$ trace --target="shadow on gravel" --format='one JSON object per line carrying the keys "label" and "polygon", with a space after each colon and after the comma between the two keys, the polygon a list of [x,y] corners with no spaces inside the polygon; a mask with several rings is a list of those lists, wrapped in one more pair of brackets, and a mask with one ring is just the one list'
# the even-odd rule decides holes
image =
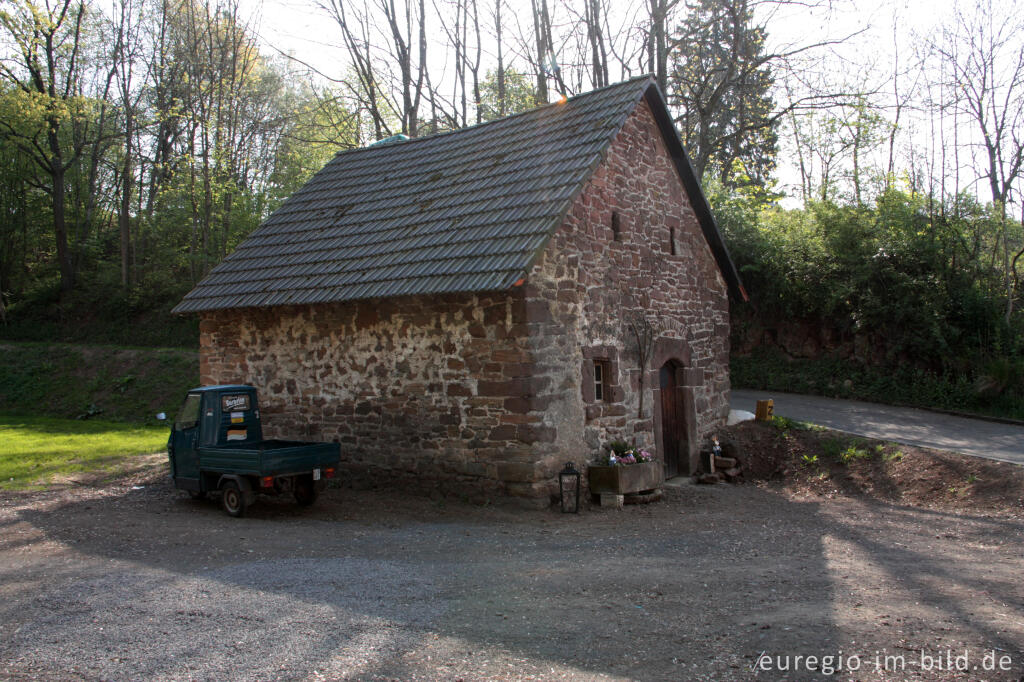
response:
{"label": "shadow on gravel", "polygon": [[[999,550],[999,557],[1020,565],[1022,528],[1020,521],[873,502],[876,514],[906,533],[903,542],[881,542],[875,527],[853,522],[834,525],[832,531],[839,540],[853,546],[902,590],[912,595],[918,609],[932,612],[942,624],[938,629],[950,638],[942,645],[920,637],[911,648],[934,652],[949,647],[962,652],[964,642],[972,642],[979,648],[1013,653],[1014,673],[1004,679],[1022,679],[1024,659],[1019,629],[1007,630],[1006,626],[1024,622],[1024,595],[1018,570],[994,575],[988,571],[981,553],[972,549],[979,545]],[[957,548],[974,565],[965,570],[964,559],[941,547],[949,544],[961,546]],[[1000,605],[994,613],[986,600]]]}
{"label": "shadow on gravel", "polygon": [[[6,623],[0,648],[1,670],[45,677],[54,673],[111,679],[349,679],[472,678],[499,676],[665,679],[751,679],[757,656],[831,655],[854,646],[836,624],[836,578],[824,545],[836,538],[855,547],[930,606],[960,623],[972,623],[970,605],[946,598],[936,585],[963,585],[996,592],[1010,589],[1003,581],[958,572],[922,545],[891,546],[871,524],[826,515],[817,502],[796,502],[753,486],[672,489],[661,503],[615,511],[592,509],[578,515],[488,509],[385,492],[329,491],[313,509],[262,500],[245,519],[228,519],[212,501],[195,503],[159,482],[122,494],[72,502],[56,508],[21,508],[17,525],[64,547],[30,553],[13,538],[0,540],[0,584],[6,584],[0,622]],[[930,531],[942,514],[894,507],[885,511],[893,523]],[[1011,646],[1002,633],[978,624],[974,633],[997,646]],[[824,679],[817,675],[790,673],[787,679]],[[1001,532],[1000,522],[991,519],[991,533]],[[779,673],[761,672],[762,679],[778,679]]]}

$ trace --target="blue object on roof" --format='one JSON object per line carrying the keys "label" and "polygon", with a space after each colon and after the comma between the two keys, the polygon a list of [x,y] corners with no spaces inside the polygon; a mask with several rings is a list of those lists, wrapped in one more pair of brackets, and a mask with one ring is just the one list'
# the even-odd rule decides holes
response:
{"label": "blue object on roof", "polygon": [[407,135],[401,134],[397,134],[376,141],[366,146],[371,147],[392,143],[408,141],[410,139]]}

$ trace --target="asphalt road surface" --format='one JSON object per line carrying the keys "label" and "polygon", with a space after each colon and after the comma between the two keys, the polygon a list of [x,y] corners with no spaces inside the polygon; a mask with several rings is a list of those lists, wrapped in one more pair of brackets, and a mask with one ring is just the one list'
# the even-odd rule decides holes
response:
{"label": "asphalt road surface", "polygon": [[980,457],[1024,465],[1024,426],[948,415],[918,409],[888,406],[863,402],[766,391],[733,390],[731,408],[755,412],[756,400],[773,398],[775,415],[816,424],[839,431],[911,445],[940,449]]}

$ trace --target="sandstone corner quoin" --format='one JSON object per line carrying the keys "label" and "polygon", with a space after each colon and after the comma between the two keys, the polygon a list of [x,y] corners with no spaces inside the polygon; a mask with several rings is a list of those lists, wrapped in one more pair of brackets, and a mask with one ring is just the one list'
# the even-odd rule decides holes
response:
{"label": "sandstone corner quoin", "polygon": [[623,440],[651,450],[670,476],[695,472],[702,441],[725,422],[729,403],[729,297],[747,299],[656,84],[646,78],[634,79],[522,114],[450,133],[342,152],[279,208],[174,309],[201,314],[200,371],[203,384],[248,383],[259,388],[268,437],[339,441],[347,478],[357,483],[397,483],[467,496],[471,499],[514,498],[529,506],[547,506],[558,490],[557,473],[568,460],[583,468],[608,441]]}

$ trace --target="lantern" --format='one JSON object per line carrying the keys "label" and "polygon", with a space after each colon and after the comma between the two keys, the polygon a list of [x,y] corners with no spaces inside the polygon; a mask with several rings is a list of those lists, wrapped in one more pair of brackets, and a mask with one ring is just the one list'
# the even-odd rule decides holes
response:
{"label": "lantern", "polygon": [[559,474],[559,481],[561,508],[563,513],[578,513],[579,505],[581,478],[581,473],[575,466],[573,462],[567,462],[564,468]]}

